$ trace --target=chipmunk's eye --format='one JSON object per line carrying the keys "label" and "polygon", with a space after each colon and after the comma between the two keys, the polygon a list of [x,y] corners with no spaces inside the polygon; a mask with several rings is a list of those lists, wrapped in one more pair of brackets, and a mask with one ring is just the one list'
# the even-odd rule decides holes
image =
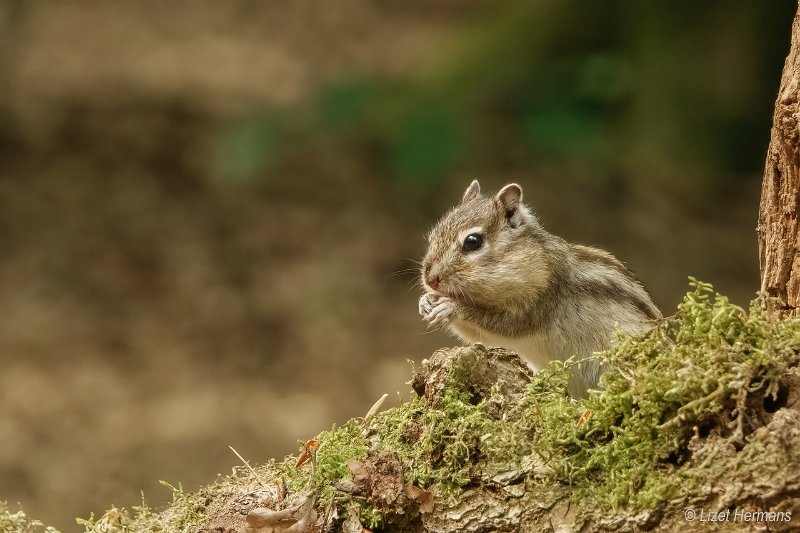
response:
{"label": "chipmunk's eye", "polygon": [[464,240],[462,247],[462,252],[470,252],[475,251],[481,248],[483,244],[483,239],[482,235],[476,233],[472,233],[467,236]]}

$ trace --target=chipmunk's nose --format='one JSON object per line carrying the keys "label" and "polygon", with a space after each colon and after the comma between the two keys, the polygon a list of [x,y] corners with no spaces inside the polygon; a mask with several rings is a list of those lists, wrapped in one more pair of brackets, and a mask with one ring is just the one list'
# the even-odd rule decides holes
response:
{"label": "chipmunk's nose", "polygon": [[426,284],[432,289],[437,290],[439,287],[441,280],[439,276],[438,275],[434,275],[434,276],[429,275],[427,276],[426,277]]}
{"label": "chipmunk's nose", "polygon": [[441,280],[439,275],[431,275],[432,266],[429,262],[429,264],[424,265],[423,270],[424,279],[426,284],[431,288],[437,290]]}

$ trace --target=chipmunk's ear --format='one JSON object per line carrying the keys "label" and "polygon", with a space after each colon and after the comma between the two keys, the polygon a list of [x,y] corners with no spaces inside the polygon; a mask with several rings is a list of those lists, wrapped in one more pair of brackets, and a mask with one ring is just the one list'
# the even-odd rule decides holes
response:
{"label": "chipmunk's ear", "polygon": [[472,182],[465,191],[462,199],[462,203],[465,203],[475,198],[477,198],[480,194],[480,186],[478,180],[473,180]]}
{"label": "chipmunk's ear", "polygon": [[523,217],[520,211],[520,206],[522,198],[522,188],[517,184],[513,183],[503,187],[494,199],[505,212],[505,217],[509,222],[512,227],[516,227],[523,222]]}

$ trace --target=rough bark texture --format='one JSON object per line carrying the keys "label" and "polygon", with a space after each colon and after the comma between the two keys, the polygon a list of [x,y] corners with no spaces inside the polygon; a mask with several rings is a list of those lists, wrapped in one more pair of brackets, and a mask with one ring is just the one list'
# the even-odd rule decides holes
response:
{"label": "rough bark texture", "polygon": [[791,48],[785,63],[775,109],[763,183],[758,224],[759,254],[761,273],[761,290],[781,299],[791,312],[800,306],[800,227],[798,219],[800,212],[800,10],[793,21]]}

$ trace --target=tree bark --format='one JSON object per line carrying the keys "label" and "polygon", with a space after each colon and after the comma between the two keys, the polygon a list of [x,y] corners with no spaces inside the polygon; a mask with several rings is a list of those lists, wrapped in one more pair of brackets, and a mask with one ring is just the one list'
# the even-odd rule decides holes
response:
{"label": "tree bark", "polygon": [[800,306],[800,227],[798,217],[800,210],[800,9],[793,22],[790,52],[785,63],[775,108],[763,182],[758,225],[759,256],[761,273],[761,290],[783,301],[786,311],[793,312]]}

